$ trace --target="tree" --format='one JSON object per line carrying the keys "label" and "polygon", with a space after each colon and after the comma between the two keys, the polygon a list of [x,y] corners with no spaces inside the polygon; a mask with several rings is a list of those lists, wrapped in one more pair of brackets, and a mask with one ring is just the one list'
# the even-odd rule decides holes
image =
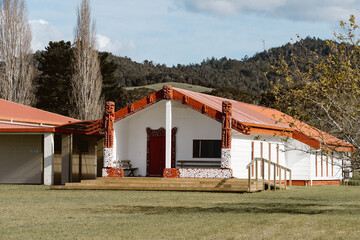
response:
{"label": "tree", "polygon": [[[276,66],[277,73],[285,77],[285,84],[278,84],[273,91],[277,108],[281,108],[291,115],[300,120],[307,120],[310,125],[332,134],[346,142],[352,144],[354,151],[350,156],[342,151],[341,144],[329,144],[328,136],[318,130],[318,133],[323,149],[329,149],[337,152],[343,158],[351,161],[353,169],[360,169],[360,67],[360,39],[358,33],[360,27],[356,24],[355,17],[351,15],[348,23],[340,22],[344,33],[340,34],[335,33],[335,37],[333,41],[327,41],[326,43],[329,48],[329,55],[326,57],[319,55],[317,51],[308,51],[305,57],[298,59],[292,54],[291,62],[287,62],[283,59],[278,62]],[[292,123],[296,126],[295,122]]]}
{"label": "tree", "polygon": [[1,63],[0,70],[0,97],[10,101],[12,101],[27,105],[34,105],[34,86],[33,81],[35,74],[34,62],[31,53],[31,40],[32,40],[30,27],[27,18],[27,12],[24,0],[0,0],[0,59]]}
{"label": "tree", "polygon": [[116,64],[110,58],[110,54],[107,52],[101,52],[99,55],[100,62],[100,66],[103,82],[103,84],[102,93],[106,101],[115,101],[115,99],[110,99],[113,97],[117,97],[112,94],[112,93],[118,89],[118,83],[116,82],[114,74],[116,70]]}
{"label": "tree", "polygon": [[98,55],[98,53],[95,49],[95,25],[94,21],[91,21],[89,0],[83,0],[77,11],[77,24],[75,28],[74,49],[74,73],[71,81],[73,90],[71,100],[73,104],[72,116],[79,119],[96,119],[101,117],[103,110],[104,102],[101,95],[102,89],[102,80]]}
{"label": "tree", "polygon": [[37,79],[37,94],[38,101],[35,107],[48,111],[64,115],[70,115],[69,109],[71,109],[71,104],[69,98],[71,94],[71,79],[73,72],[73,52],[70,41],[66,42],[62,41],[58,42],[52,42],[51,40],[45,50],[36,56],[36,60],[40,63],[38,69],[42,72]]}

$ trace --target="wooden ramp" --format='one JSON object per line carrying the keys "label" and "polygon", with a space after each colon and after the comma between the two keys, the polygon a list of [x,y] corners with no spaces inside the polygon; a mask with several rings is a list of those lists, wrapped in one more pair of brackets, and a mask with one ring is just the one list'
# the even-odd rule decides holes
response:
{"label": "wooden ramp", "polygon": [[[83,180],[79,183],[66,183],[66,185],[58,186],[51,186],[51,189],[56,190],[134,190],[167,191],[189,191],[212,192],[248,192],[248,179],[220,179],[212,178],[214,179],[196,178],[160,178],[132,177],[130,178],[98,178],[94,180]],[[263,191],[264,187],[262,180],[251,180],[250,192]]]}

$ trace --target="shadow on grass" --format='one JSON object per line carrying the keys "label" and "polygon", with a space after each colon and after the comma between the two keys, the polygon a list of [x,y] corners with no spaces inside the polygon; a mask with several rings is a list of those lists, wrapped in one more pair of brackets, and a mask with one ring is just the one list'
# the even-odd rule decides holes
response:
{"label": "shadow on grass", "polygon": [[213,207],[190,207],[168,206],[138,206],[116,205],[102,208],[80,209],[88,212],[97,213],[131,214],[141,213],[146,214],[181,214],[212,213],[235,213],[240,214],[244,213],[261,214],[272,214],[276,213],[313,215],[320,214],[353,214],[360,215],[360,205],[335,206],[323,204],[292,203],[291,203],[246,203],[242,204],[224,204]]}

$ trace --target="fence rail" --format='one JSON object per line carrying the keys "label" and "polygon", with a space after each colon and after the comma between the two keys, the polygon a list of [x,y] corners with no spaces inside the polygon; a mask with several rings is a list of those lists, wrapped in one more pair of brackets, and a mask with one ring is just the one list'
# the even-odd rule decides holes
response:
{"label": "fence rail", "polygon": [[[278,187],[278,189],[282,190],[282,172],[284,172],[284,189],[288,189],[287,188],[292,186],[291,170],[290,169],[264,158],[255,158],[246,166],[248,170],[248,190],[249,192],[251,188],[252,170],[254,171],[254,175],[256,175],[252,178],[256,180],[256,189],[258,189],[259,179],[259,161],[261,164],[261,168],[260,170],[262,181],[264,191],[265,189],[266,182],[265,177],[265,164],[267,164],[268,169],[267,178],[268,190],[270,190],[270,187],[273,186],[275,191]],[[271,167],[273,167],[273,174],[271,174]],[[289,180],[289,187],[287,184],[287,180]],[[273,180],[271,179],[271,175],[273,175]],[[277,180],[277,176],[278,174],[278,178]],[[289,179],[286,178],[288,177]]]}

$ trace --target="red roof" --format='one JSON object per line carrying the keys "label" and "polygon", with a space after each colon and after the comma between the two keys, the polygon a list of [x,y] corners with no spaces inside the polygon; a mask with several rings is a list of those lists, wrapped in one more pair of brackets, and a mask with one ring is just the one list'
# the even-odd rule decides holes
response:
{"label": "red roof", "polygon": [[[232,117],[233,121],[232,128],[245,134],[253,133],[258,134],[289,136],[317,149],[321,147],[321,143],[325,141],[328,144],[338,146],[345,147],[347,151],[353,146],[333,136],[294,119],[277,110],[258,106],[232,100],[186,90],[177,88],[173,88],[173,95],[172,99],[188,106],[201,113],[221,122],[222,104],[223,101],[228,101],[232,103]],[[115,117],[117,121],[127,117],[165,98],[162,89],[116,112]]]}
{"label": "red roof", "polygon": [[345,142],[325,132],[311,126],[305,123],[295,119],[290,116],[279,111],[275,109],[249,104],[245,104],[249,107],[262,114],[270,117],[278,121],[288,125],[291,124],[293,129],[296,135],[302,134],[309,138],[316,140],[319,142],[325,142],[328,144],[337,146],[337,145],[350,147],[352,145]]}
{"label": "red roof", "polygon": [[54,125],[52,126],[60,125],[72,122],[79,121],[76,119],[57,114],[38,109],[20,104],[12,102],[2,99],[0,99],[0,120],[7,121],[12,121],[16,122],[29,123],[49,125]]}
{"label": "red roof", "polygon": [[222,101],[228,101],[232,103],[232,118],[236,119],[236,120],[241,122],[246,125],[256,127],[274,128],[277,129],[291,130],[291,128],[287,125],[277,121],[270,116],[264,114],[250,107],[249,104],[244,103],[233,100],[227,99],[205,94],[199,93],[177,88],[173,88],[173,89],[202,103],[217,110],[217,111],[222,112]]}

